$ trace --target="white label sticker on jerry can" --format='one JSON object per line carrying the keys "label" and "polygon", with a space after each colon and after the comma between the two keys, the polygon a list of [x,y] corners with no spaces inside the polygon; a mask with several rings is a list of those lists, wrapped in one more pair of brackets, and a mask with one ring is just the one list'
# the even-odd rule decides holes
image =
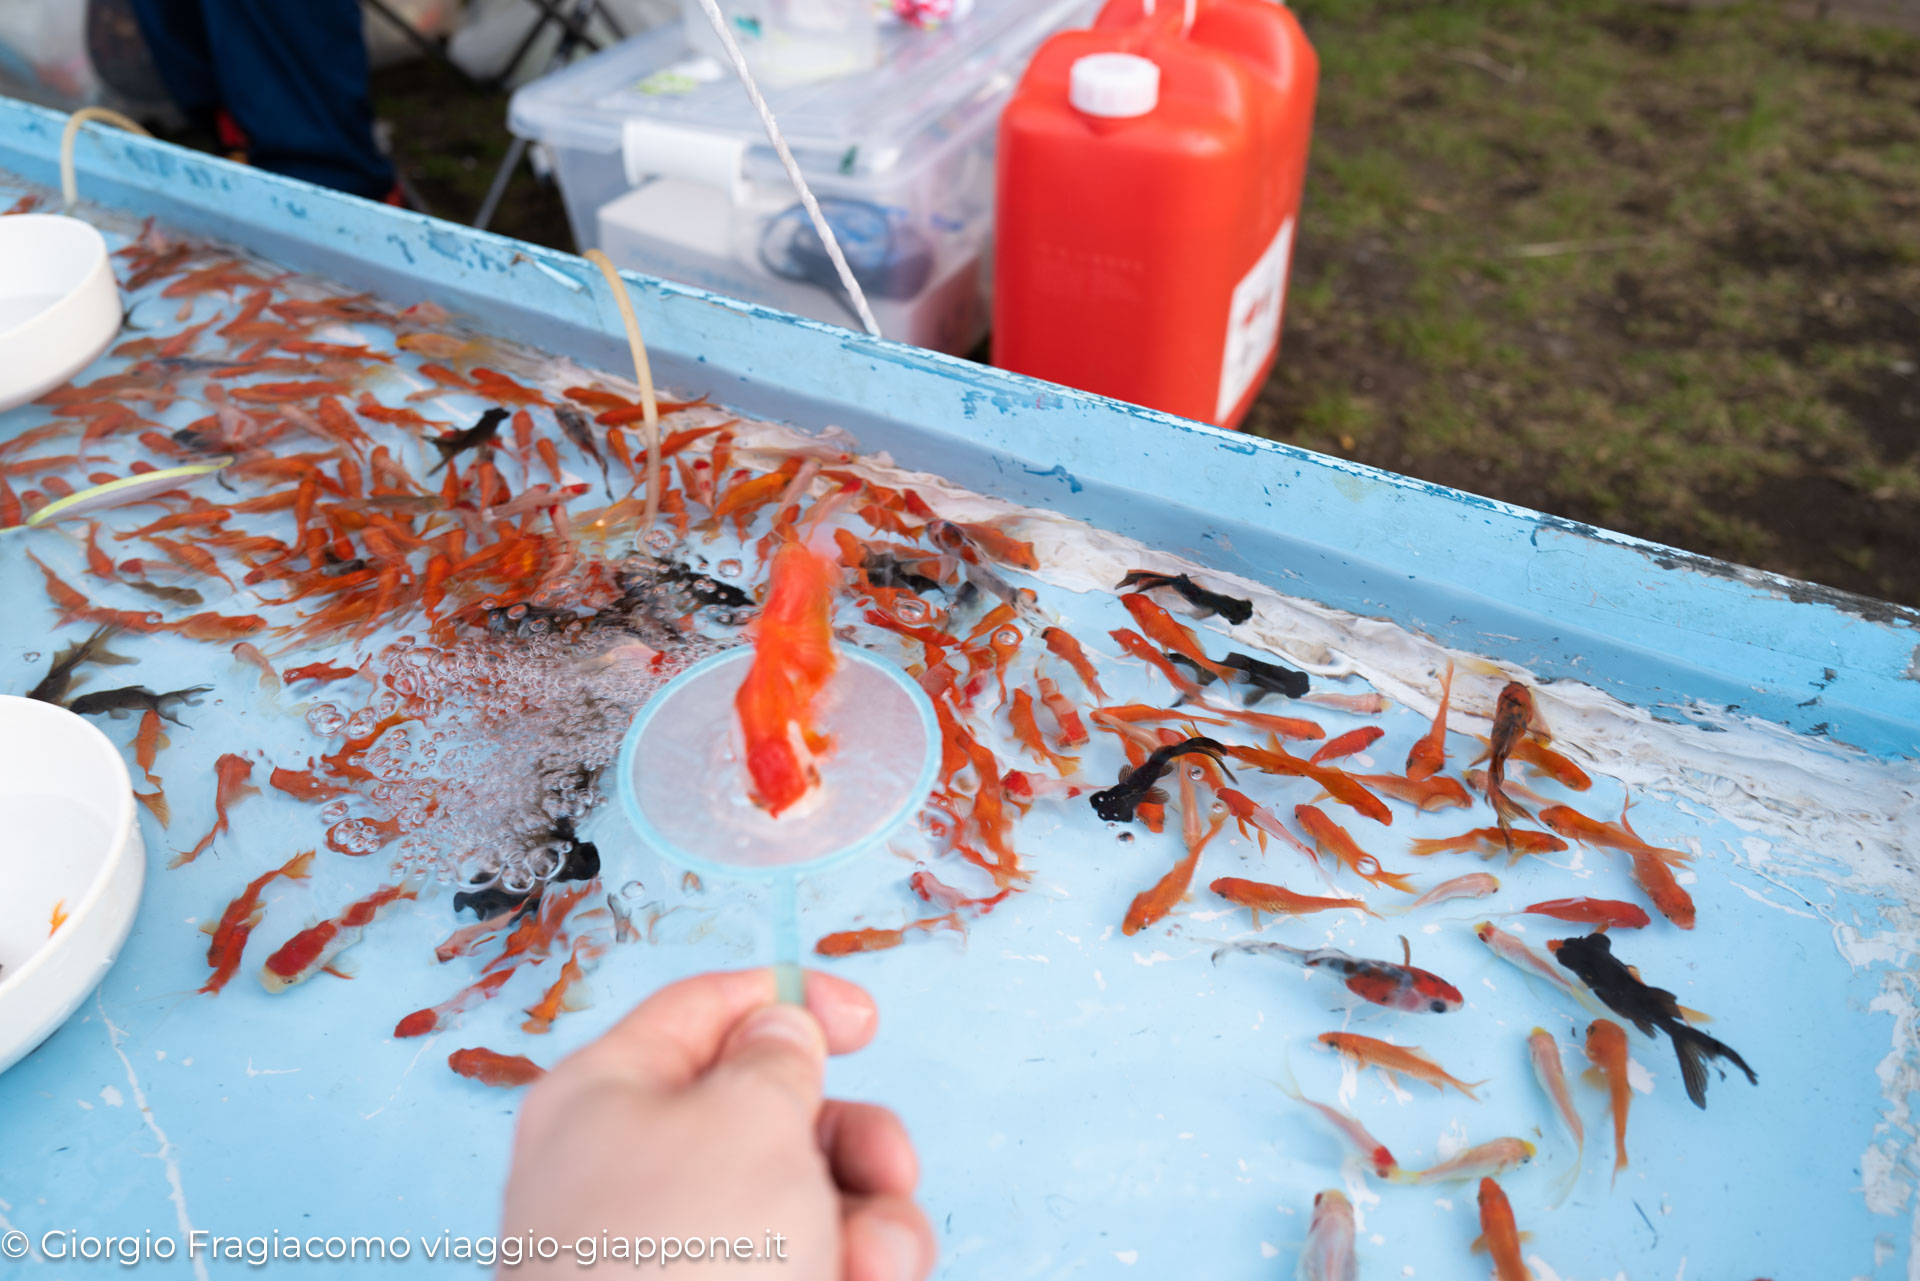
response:
{"label": "white label sticker on jerry can", "polygon": [[1287,218],[1269,246],[1233,292],[1227,324],[1224,357],[1214,422],[1222,423],[1246,394],[1279,335],[1295,220]]}

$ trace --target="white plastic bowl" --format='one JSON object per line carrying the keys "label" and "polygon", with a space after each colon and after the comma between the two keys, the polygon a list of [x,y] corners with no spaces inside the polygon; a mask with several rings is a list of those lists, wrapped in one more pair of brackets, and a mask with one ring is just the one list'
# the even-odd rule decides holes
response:
{"label": "white plastic bowl", "polygon": [[[144,884],[145,853],[135,816],[129,775],[118,748],[91,723],[57,706],[13,696],[0,696],[0,869],[0,1071],[4,1071],[50,1036],[81,1004],[104,977],[130,932]],[[68,915],[58,929],[49,931],[56,904]]]}
{"label": "white plastic bowl", "polygon": [[104,239],[90,223],[60,215],[24,214],[0,217],[0,412],[27,402],[68,381],[100,355],[120,329],[123,310]]}

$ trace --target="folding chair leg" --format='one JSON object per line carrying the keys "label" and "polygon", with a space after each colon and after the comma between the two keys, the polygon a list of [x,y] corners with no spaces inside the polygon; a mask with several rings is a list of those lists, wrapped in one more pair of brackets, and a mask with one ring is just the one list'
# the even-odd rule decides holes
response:
{"label": "folding chair leg", "polygon": [[528,146],[527,139],[515,137],[504,160],[494,175],[479,211],[472,225],[479,230],[487,229]]}

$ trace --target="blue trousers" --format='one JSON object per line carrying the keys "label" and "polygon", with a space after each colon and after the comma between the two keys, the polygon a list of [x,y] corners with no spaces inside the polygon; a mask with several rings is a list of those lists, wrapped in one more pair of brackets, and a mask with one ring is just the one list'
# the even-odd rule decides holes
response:
{"label": "blue trousers", "polygon": [[271,171],[375,199],[384,198],[394,187],[394,173],[373,140],[368,66],[359,0],[133,0],[133,7],[157,69],[171,96],[188,116],[204,120],[223,107],[246,136],[249,162]]}

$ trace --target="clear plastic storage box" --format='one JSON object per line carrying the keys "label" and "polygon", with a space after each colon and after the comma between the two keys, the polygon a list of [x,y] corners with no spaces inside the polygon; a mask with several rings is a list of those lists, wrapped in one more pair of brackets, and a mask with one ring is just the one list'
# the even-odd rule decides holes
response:
{"label": "clear plastic storage box", "polygon": [[[761,87],[790,147],[811,184],[886,337],[962,354],[982,338],[987,323],[995,141],[999,113],[1034,49],[1053,31],[1091,21],[1098,0],[977,0],[966,17],[930,30],[890,21],[879,29],[880,63],[873,72],[804,84]],[[579,247],[598,246],[622,266],[834,323],[858,324],[834,270],[731,67],[689,47],[684,28],[671,25],[629,40],[518,91],[509,107],[512,130],[549,148]]]}

